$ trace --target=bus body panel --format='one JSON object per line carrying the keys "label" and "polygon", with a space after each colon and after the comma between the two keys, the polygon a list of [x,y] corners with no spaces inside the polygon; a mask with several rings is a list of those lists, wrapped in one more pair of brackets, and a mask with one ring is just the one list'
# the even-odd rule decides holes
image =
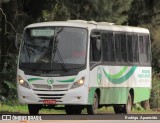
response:
{"label": "bus body panel", "polygon": [[[131,66],[107,66],[99,65],[91,70],[90,75],[91,76],[90,83],[91,92],[94,93],[97,88],[101,89],[100,90],[100,104],[124,104],[127,102],[128,94],[131,88],[134,92],[134,103],[149,99],[150,95],[151,85],[151,67],[147,67]],[[94,94],[89,94],[92,95]]]}

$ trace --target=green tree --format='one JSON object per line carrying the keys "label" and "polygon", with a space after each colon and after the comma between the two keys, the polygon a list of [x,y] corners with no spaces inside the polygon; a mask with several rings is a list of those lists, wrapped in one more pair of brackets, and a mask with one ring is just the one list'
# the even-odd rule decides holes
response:
{"label": "green tree", "polygon": [[62,20],[60,21],[68,20],[70,17],[67,6],[66,5],[64,0],[59,0],[57,1],[56,1],[52,4],[51,9],[47,9],[46,11],[46,9],[42,11],[42,16],[40,17],[40,21],[58,21]]}
{"label": "green tree", "polygon": [[131,7],[129,13],[129,25],[137,26],[139,25],[151,23],[152,19],[153,7],[153,1],[151,0],[140,0],[136,1],[138,0],[133,0],[132,5],[131,3]]}
{"label": "green tree", "polygon": [[15,41],[16,37],[20,38],[20,36],[23,32],[24,27],[29,24],[32,23],[37,22],[37,20],[41,14],[44,9],[49,9],[53,2],[52,0],[27,0],[11,0],[7,2],[3,2],[3,1],[7,1],[5,0],[2,1],[0,10],[1,22],[2,31],[0,31],[1,35],[0,46],[0,89],[0,95],[3,95],[9,99],[16,95],[16,75],[17,57],[18,51],[15,46]]}
{"label": "green tree", "polygon": [[72,19],[70,20],[77,19],[87,20],[102,21],[107,21],[112,22],[118,24],[127,23],[128,17],[128,11],[130,8],[130,7],[132,0],[111,0],[113,1],[107,0],[67,0],[58,0],[52,7],[52,11],[43,11],[43,18],[45,21],[52,20],[63,20]]}
{"label": "green tree", "polygon": [[112,22],[118,24],[127,23],[128,17],[128,11],[130,8],[130,7],[132,0],[111,0],[113,1],[107,0],[93,0],[92,3],[92,8],[91,10],[93,11],[91,17],[92,18],[94,19],[92,20],[101,21],[105,21]]}

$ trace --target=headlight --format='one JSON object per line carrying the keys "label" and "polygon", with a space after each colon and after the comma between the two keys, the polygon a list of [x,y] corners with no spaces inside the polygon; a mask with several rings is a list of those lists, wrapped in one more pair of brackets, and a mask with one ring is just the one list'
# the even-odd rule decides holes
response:
{"label": "headlight", "polygon": [[83,85],[84,85],[84,83],[85,77],[82,77],[81,79],[76,82],[72,85],[71,89],[79,87]]}
{"label": "headlight", "polygon": [[18,83],[22,86],[27,88],[30,89],[30,87],[28,83],[29,82],[27,82],[23,79],[21,78],[23,77],[18,76]]}

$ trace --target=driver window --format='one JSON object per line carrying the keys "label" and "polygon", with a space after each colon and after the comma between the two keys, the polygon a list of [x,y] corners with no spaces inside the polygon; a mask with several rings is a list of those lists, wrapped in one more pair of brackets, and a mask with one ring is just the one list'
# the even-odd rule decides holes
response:
{"label": "driver window", "polygon": [[92,61],[96,61],[96,62],[101,60],[101,45],[100,32],[95,32],[91,35],[90,42],[90,60]]}

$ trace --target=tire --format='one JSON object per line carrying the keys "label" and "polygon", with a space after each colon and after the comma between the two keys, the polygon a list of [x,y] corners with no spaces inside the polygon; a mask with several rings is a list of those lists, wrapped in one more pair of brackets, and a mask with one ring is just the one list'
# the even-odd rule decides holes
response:
{"label": "tire", "polygon": [[65,110],[66,114],[71,115],[77,114],[75,115],[81,114],[82,110],[82,108],[77,108],[80,106],[70,105],[65,105]]}
{"label": "tire", "polygon": [[28,104],[28,110],[30,115],[38,115],[39,111],[41,108],[41,106],[40,105],[32,104]]}
{"label": "tire", "polygon": [[128,96],[127,103],[125,105],[115,106],[113,106],[114,110],[115,113],[118,114],[130,114],[131,113],[132,105],[132,98],[130,94],[130,92]]}
{"label": "tire", "polygon": [[124,105],[123,112],[125,114],[130,114],[132,109],[132,98],[130,92],[128,95],[127,104]]}
{"label": "tire", "polygon": [[87,108],[87,113],[93,115],[97,114],[98,112],[99,99],[97,93],[95,93],[94,96],[93,100],[93,104],[92,105],[88,105]]}

